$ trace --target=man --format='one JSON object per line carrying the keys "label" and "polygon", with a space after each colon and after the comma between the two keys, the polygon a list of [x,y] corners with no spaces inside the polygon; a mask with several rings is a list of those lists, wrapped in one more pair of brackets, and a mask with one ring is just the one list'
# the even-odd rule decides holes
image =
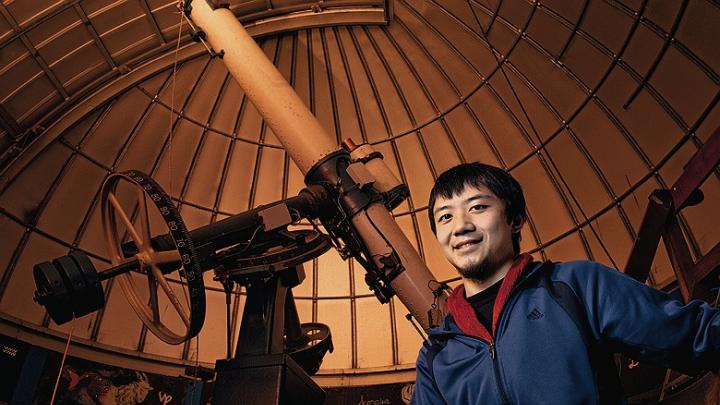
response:
{"label": "man", "polygon": [[593,404],[624,403],[611,353],[620,351],[636,359],[666,365],[688,373],[720,368],[720,310],[698,301],[685,305],[615,270],[593,262],[546,263],[533,262],[529,255],[519,253],[520,231],[526,220],[525,202],[520,185],[505,170],[475,162],[456,166],[439,176],[431,193],[429,207],[431,227],[448,260],[457,268],[463,282],[448,297],[449,314],[440,327],[432,329],[417,359],[417,378],[412,404]]}

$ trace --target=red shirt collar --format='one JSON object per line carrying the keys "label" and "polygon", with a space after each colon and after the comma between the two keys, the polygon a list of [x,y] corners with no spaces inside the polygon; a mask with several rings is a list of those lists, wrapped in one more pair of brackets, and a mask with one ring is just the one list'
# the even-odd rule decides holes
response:
{"label": "red shirt collar", "polygon": [[460,330],[466,334],[478,337],[492,343],[497,326],[497,322],[500,314],[503,308],[509,299],[510,293],[528,264],[532,261],[532,256],[526,253],[517,257],[507,274],[503,280],[493,305],[492,333],[486,329],[478,319],[473,308],[468,302],[465,295],[465,286],[462,284],[455,288],[448,298],[448,308]]}

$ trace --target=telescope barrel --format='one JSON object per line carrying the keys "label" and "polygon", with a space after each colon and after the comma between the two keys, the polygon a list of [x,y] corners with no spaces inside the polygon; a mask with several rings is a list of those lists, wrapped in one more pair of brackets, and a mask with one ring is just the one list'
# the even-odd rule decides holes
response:
{"label": "telescope barrel", "polygon": [[207,36],[207,41],[217,53],[222,55],[223,61],[230,72],[292,158],[302,172],[307,173],[319,160],[337,149],[337,143],[335,137],[325,130],[287,81],[243,27],[231,10],[212,1],[202,0],[185,0],[185,10],[191,19]]}
{"label": "telescope barrel", "polygon": [[[287,81],[243,27],[229,8],[209,0],[186,0],[184,11],[204,34],[215,53],[222,56],[223,62],[304,175],[318,174],[314,183],[335,186],[330,179],[321,179],[323,173],[333,173],[333,168],[321,167],[328,162],[327,157],[339,149],[336,138],[326,131]],[[371,265],[381,269],[386,266],[378,260],[395,252],[401,262],[396,268],[405,273],[402,277],[393,277],[392,287],[417,320],[426,328],[431,327],[428,310],[444,303],[436,297],[428,286],[433,278],[432,274],[394,221],[390,212],[382,207],[372,208],[373,213],[352,212],[346,214],[352,217],[352,228],[345,235],[360,239],[367,249],[368,256],[375,262]],[[376,224],[383,224],[379,229]]]}

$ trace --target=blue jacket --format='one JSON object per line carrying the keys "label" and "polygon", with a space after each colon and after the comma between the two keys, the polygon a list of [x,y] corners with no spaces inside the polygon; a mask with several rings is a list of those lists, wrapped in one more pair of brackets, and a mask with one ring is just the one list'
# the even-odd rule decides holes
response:
{"label": "blue jacket", "polygon": [[[442,326],[429,330],[430,338],[423,346],[417,360],[415,389],[411,404],[532,404],[578,404],[625,403],[617,388],[607,381],[607,364],[599,353],[622,352],[637,360],[651,362],[689,373],[720,369],[720,310],[700,301],[694,301],[686,305],[615,270],[593,262],[577,261],[555,264],[531,263],[511,285],[505,305],[500,308],[494,332],[485,339],[462,332],[450,314]],[[570,316],[573,307],[579,307],[580,315]],[[569,298],[575,299],[575,304],[562,303]],[[584,320],[585,325],[577,325],[579,319]],[[617,376],[611,364],[613,378]]]}

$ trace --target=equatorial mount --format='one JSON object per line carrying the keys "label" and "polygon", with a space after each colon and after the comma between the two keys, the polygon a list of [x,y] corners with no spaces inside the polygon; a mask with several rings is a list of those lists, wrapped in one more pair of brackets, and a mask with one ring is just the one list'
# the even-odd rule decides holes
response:
{"label": "equatorial mount", "polygon": [[[107,250],[113,267],[99,273],[85,252],[76,251],[48,262],[39,263],[33,268],[36,285],[35,300],[46,308],[51,318],[60,324],[102,308],[105,300],[101,281],[116,279],[134,311],[151,332],[169,344],[179,344],[197,335],[202,327],[205,315],[203,271],[215,270],[215,278],[227,286],[238,284],[246,288],[249,297],[242,323],[247,325],[239,340],[238,353],[286,353],[294,357],[306,372],[316,372],[325,353],[333,348],[329,328],[319,323],[300,324],[290,289],[300,283],[304,277],[301,264],[321,255],[332,246],[327,236],[314,229],[288,230],[288,225],[296,224],[303,218],[317,217],[327,198],[322,187],[307,187],[296,197],[250,210],[207,226],[188,231],[172,200],[152,178],[136,170],[112,174],[106,179],[101,192],[102,221]],[[265,332],[258,334],[258,328],[266,328]],[[268,289],[279,292],[268,295]]]}
{"label": "equatorial mount", "polygon": [[[380,301],[387,302],[397,292],[421,325],[429,327],[440,319],[428,311],[439,299],[426,287],[433,278],[388,212],[407,196],[407,188],[396,179],[382,161],[382,156],[370,147],[346,144],[346,149],[330,153],[308,168],[305,178],[306,187],[296,196],[247,211],[208,225],[188,231],[170,198],[150,177],[137,171],[111,174],[103,186],[102,199],[103,224],[109,257],[113,267],[99,274],[86,255],[79,251],[35,266],[36,300],[45,306],[55,322],[62,323],[104,306],[101,281],[117,277],[130,304],[150,331],[166,342],[176,344],[186,341],[197,335],[204,321],[205,305],[202,273],[211,269],[223,285],[228,305],[235,283],[244,287],[247,294],[235,355],[229,345],[227,359],[216,362],[217,404],[259,403],[240,399],[249,386],[261,385],[267,389],[258,399],[274,397],[273,403],[285,403],[301,392],[313,403],[321,403],[324,395],[307,375],[317,371],[325,354],[333,349],[329,327],[321,324],[300,324],[291,290],[305,278],[302,263],[317,257],[333,246],[344,260],[352,257],[367,270],[365,281]],[[289,230],[288,226],[299,225],[302,219],[309,220],[313,229]],[[327,233],[320,232],[316,219]]]}

